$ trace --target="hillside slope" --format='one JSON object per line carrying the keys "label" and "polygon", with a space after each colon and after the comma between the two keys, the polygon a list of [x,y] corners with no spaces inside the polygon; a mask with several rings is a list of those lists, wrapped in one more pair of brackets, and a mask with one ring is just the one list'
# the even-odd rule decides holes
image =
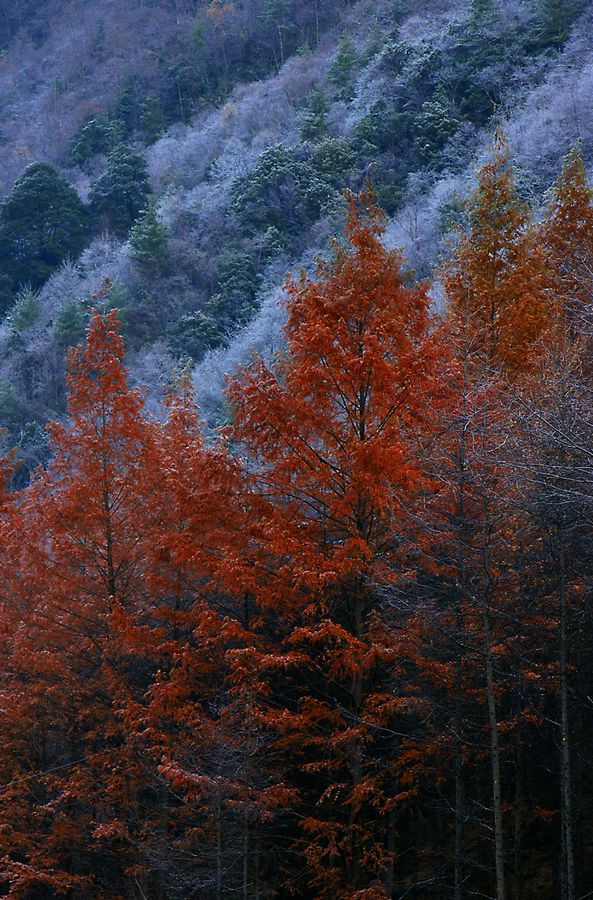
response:
{"label": "hillside slope", "polygon": [[357,190],[370,177],[390,218],[388,243],[402,246],[417,277],[427,274],[446,246],[452,227],[463,214],[461,203],[497,124],[506,128],[523,195],[536,206],[556,175],[564,152],[580,137],[587,161],[593,156],[593,118],[587,102],[593,56],[589,43],[592,3],[557,4],[543,0],[397,2],[334,2],[276,3],[259,0],[241,3],[169,2],[47,0],[5,26],[0,99],[3,132],[1,188],[8,194],[28,163],[39,160],[54,165],[87,203],[110,170],[112,155],[121,147],[145,160],[153,197],[151,210],[129,234],[95,212],[82,255],[65,261],[40,289],[13,288],[11,306],[0,329],[0,418],[29,466],[45,455],[44,420],[64,410],[63,361],[65,350],[81,338],[92,304],[121,308],[133,375],[147,390],[151,407],[158,412],[161,391],[189,361],[206,415],[215,423],[224,413],[219,399],[225,373],[256,349],[268,354],[276,345],[282,312],[280,287],[287,269],[310,261],[341,224],[343,187]]}

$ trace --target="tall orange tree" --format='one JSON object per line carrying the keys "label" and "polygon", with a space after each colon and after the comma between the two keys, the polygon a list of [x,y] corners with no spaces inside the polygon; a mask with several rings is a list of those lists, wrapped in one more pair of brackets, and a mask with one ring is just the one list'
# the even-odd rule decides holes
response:
{"label": "tall orange tree", "polygon": [[243,488],[242,472],[223,444],[205,445],[188,377],[167,400],[169,416],[156,430],[165,499],[158,538],[147,551],[147,576],[153,598],[150,610],[142,618],[119,611],[119,631],[127,653],[153,672],[144,695],[135,691],[126,707],[127,734],[142,758],[156,770],[164,788],[151,830],[150,853],[159,859],[160,872],[177,885],[175,897],[198,891],[217,900],[236,891],[246,897],[263,889],[271,856],[261,854],[261,832],[273,818],[273,807],[284,804],[288,793],[261,772],[257,723],[252,720],[250,705],[251,684],[238,689],[231,677],[232,659],[253,643],[249,625],[254,608],[248,593],[253,567],[244,556],[251,508]]}
{"label": "tall orange tree", "polygon": [[80,883],[89,896],[120,896],[130,879],[143,880],[138,851],[143,806],[150,791],[143,768],[126,743],[121,714],[129,686],[137,677],[123,657],[115,623],[119,608],[140,616],[149,600],[144,567],[160,521],[162,475],[152,427],[143,414],[141,395],[128,387],[116,312],[93,317],[85,346],[72,352],[69,362],[69,421],[49,426],[53,457],[47,468],[38,472],[19,498],[19,531],[12,529],[12,553],[18,574],[4,603],[13,605],[9,651],[2,677],[2,830],[5,855],[3,872],[15,896],[26,896],[45,884],[59,891]]}
{"label": "tall orange tree", "polygon": [[469,204],[469,224],[452,259],[446,265],[442,276],[448,296],[452,341],[462,374],[455,385],[460,402],[446,428],[447,436],[437,467],[444,485],[440,539],[435,555],[447,563],[441,573],[441,586],[451,603],[448,631],[457,636],[452,644],[454,711],[451,728],[455,758],[455,813],[454,897],[461,898],[472,867],[464,834],[467,822],[469,746],[476,743],[467,724],[480,721],[476,709],[469,713],[476,696],[487,710],[483,739],[490,758],[493,853],[497,897],[503,900],[507,894],[508,870],[504,829],[504,746],[501,723],[506,715],[505,681],[508,689],[510,659],[506,640],[522,619],[521,606],[513,580],[509,554],[516,541],[511,513],[513,476],[505,446],[509,438],[510,420],[507,412],[510,385],[523,383],[527,373],[534,368],[555,322],[556,307],[547,287],[546,259],[527,209],[517,196],[507,149],[499,133],[490,160],[479,172],[477,189]]}
{"label": "tall orange tree", "polygon": [[433,432],[437,410],[449,402],[445,384],[452,365],[439,330],[430,314],[426,285],[404,285],[399,254],[387,251],[381,242],[383,218],[368,195],[350,196],[345,243],[334,246],[335,259],[318,264],[317,277],[288,282],[287,352],[270,367],[257,361],[231,382],[228,393],[235,419],[229,433],[246,457],[246,478],[259,503],[252,553],[256,575],[251,583],[263,625],[276,639],[273,653],[254,648],[242,654],[239,669],[259,685],[256,716],[281,755],[282,776],[300,797],[292,821],[300,822],[296,837],[297,857],[284,881],[303,896],[329,897],[380,896],[392,889],[397,858],[395,839],[397,807],[410,793],[398,780],[398,733],[406,716],[422,715],[422,703],[400,672],[403,657],[416,651],[413,635],[401,632],[401,614],[393,600],[396,584],[410,575],[417,563],[419,542],[414,509],[437,485],[425,475],[422,459]]}
{"label": "tall orange tree", "polygon": [[561,174],[551,193],[550,201],[543,220],[539,228],[539,238],[545,250],[548,268],[549,290],[580,335],[591,334],[591,295],[593,288],[593,190],[589,184],[582,153],[582,149],[578,143],[565,158]]}
{"label": "tall orange tree", "polygon": [[468,205],[468,227],[446,272],[445,285],[452,314],[469,323],[476,354],[490,366],[499,368],[511,377],[528,367],[531,358],[550,323],[553,312],[546,289],[545,258],[537,241],[527,206],[520,201],[516,190],[508,152],[502,135],[498,133],[492,152],[491,160],[479,171],[477,188]]}

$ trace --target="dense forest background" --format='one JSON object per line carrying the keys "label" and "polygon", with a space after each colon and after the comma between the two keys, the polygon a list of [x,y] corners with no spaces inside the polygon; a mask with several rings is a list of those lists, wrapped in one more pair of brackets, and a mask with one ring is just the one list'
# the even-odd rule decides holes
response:
{"label": "dense forest background", "polygon": [[593,196],[588,169],[593,158],[593,4],[584,0],[454,0],[378,2],[335,0],[52,0],[7,2],[0,9],[0,571],[0,895],[32,900],[232,898],[585,900],[593,883],[593,616],[591,580],[593,453]]}

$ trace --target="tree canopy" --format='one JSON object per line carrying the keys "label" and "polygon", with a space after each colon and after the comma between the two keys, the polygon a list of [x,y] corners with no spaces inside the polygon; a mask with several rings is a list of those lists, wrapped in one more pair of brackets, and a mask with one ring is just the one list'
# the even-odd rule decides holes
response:
{"label": "tree canopy", "polygon": [[85,245],[88,234],[88,214],[76,191],[49,165],[37,162],[27,168],[15,184],[11,194],[0,204],[0,275],[4,286],[2,302],[5,310],[9,304],[12,292],[23,284],[38,289],[66,258],[76,259]]}

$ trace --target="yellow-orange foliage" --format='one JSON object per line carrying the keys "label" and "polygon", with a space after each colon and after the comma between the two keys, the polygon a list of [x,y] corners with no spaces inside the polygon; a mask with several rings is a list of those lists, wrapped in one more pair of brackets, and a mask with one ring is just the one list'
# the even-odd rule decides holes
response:
{"label": "yellow-orange foliage", "polygon": [[552,318],[550,298],[545,289],[545,256],[538,245],[528,209],[518,197],[504,140],[499,133],[494,145],[491,160],[479,171],[477,188],[469,203],[469,228],[462,236],[455,256],[446,268],[444,281],[453,318],[465,326],[470,335],[473,352],[489,366],[500,369],[511,378],[528,367]]}

